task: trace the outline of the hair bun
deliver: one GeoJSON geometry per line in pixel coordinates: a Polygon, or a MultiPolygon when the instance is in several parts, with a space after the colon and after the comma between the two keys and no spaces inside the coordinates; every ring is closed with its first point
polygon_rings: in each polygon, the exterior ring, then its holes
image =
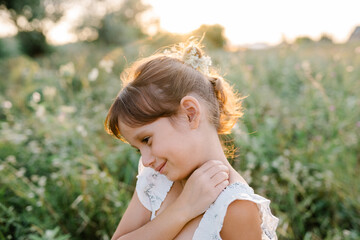
{"type": "Polygon", "coordinates": [[[174,46],[170,49],[168,49],[164,51],[164,55],[167,56],[175,58],[190,66],[206,75],[209,75],[209,68],[212,64],[211,59],[209,56],[205,56],[199,44],[194,42],[190,42],[185,45],[184,43],[179,44],[174,46]]]}

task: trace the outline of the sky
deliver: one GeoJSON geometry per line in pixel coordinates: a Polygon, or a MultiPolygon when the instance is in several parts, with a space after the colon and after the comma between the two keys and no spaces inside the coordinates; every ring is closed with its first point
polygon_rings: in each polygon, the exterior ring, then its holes
{"type": "Polygon", "coordinates": [[[180,33],[187,33],[197,28],[202,24],[220,24],[225,27],[225,34],[231,42],[236,45],[260,43],[275,44],[280,43],[283,37],[290,41],[294,40],[297,36],[308,36],[317,40],[324,33],[331,35],[336,42],[345,42],[349,37],[351,33],[357,25],[360,25],[360,0],[246,0],[183,0],[179,1],[159,0],[145,0],[153,6],[154,14],[160,17],[160,24],[163,29],[171,32],[180,33]]]}
{"type": "MultiPolygon", "coordinates": [[[[289,43],[299,36],[308,36],[316,40],[324,33],[332,36],[335,42],[345,42],[349,37],[356,26],[360,26],[360,0],[246,0],[146,0],[142,0],[152,6],[152,14],[160,19],[160,25],[163,30],[175,33],[187,33],[192,31],[204,24],[219,24],[225,27],[225,34],[232,45],[248,45],[262,43],[272,45],[280,43],[284,37],[289,43]]],[[[74,5],[68,12],[62,23],[52,27],[48,34],[51,43],[56,44],[61,44],[76,41],[76,37],[69,32],[71,25],[84,10],[79,6],[74,5]]],[[[11,27],[0,21],[0,35],[6,31],[11,32],[11,27]]],[[[107,2],[119,5],[120,0],[106,0],[107,2]]]]}

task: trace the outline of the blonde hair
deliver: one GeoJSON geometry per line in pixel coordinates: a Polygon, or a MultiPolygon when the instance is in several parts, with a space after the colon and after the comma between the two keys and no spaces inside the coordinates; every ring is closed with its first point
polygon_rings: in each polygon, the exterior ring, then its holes
{"type": "MultiPolygon", "coordinates": [[[[218,74],[212,69],[206,74],[198,70],[187,64],[181,59],[160,53],[154,55],[136,62],[129,68],[123,72],[122,76],[123,86],[110,108],[105,121],[105,128],[108,133],[113,135],[118,138],[122,139],[119,127],[119,120],[130,126],[141,126],[153,122],[161,117],[173,117],[177,112],[181,99],[188,94],[193,93],[203,99],[208,106],[209,120],[214,126],[219,134],[228,134],[238,119],[242,114],[241,98],[236,94],[231,86],[218,74]]],[[[200,46],[196,45],[196,53],[199,58],[204,54],[200,46]]],[[[186,49],[185,45],[179,45],[186,49]]]]}

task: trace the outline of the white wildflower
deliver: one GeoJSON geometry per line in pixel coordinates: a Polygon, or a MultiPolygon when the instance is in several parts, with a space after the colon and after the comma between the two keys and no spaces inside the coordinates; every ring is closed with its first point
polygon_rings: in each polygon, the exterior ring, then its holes
{"type": "Polygon", "coordinates": [[[39,180],[39,176],[37,175],[33,175],[32,174],[31,179],[33,182],[38,182],[39,180]]]}
{"type": "Polygon", "coordinates": [[[283,152],[284,156],[286,156],[286,157],[290,156],[290,152],[291,153],[289,149],[285,149],[283,152]]]}
{"type": "Polygon", "coordinates": [[[98,78],[99,72],[100,71],[96,68],[94,68],[89,72],[88,77],[89,81],[93,82],[94,81],[98,78]]]}
{"type": "Polygon", "coordinates": [[[263,182],[268,182],[269,180],[269,176],[265,175],[264,174],[261,178],[263,182]]]}
{"type": "Polygon", "coordinates": [[[31,192],[27,194],[28,198],[34,198],[35,196],[36,195],[32,192],[31,192]]]}
{"type": "Polygon", "coordinates": [[[40,102],[41,98],[41,97],[40,93],[36,92],[35,91],[32,95],[32,100],[35,104],[36,103],[40,102]]]}
{"type": "Polygon", "coordinates": [[[46,184],[47,178],[44,176],[40,177],[40,178],[38,182],[39,186],[44,187],[46,184]]]}
{"type": "Polygon", "coordinates": [[[299,173],[303,168],[302,164],[299,162],[295,162],[294,167],[294,172],[299,173]]]}
{"type": "Polygon", "coordinates": [[[76,131],[82,135],[80,136],[86,137],[87,136],[87,132],[85,128],[83,127],[85,126],[79,125],[76,127],[76,131]]]}
{"type": "Polygon", "coordinates": [[[64,106],[60,106],[60,111],[64,113],[72,113],[76,112],[76,108],[73,106],[68,106],[62,105],[64,106]]]}
{"type": "Polygon", "coordinates": [[[45,115],[46,110],[44,106],[40,105],[39,107],[38,105],[36,112],[36,116],[39,118],[43,118],[45,115]]]}
{"type": "Polygon", "coordinates": [[[27,135],[32,135],[33,133],[34,132],[30,129],[26,129],[25,131],[24,129],[24,133],[27,135]]]}
{"type": "Polygon", "coordinates": [[[350,65],[346,67],[346,71],[349,72],[353,72],[354,71],[354,67],[350,65]]]}
{"type": "Polygon", "coordinates": [[[39,154],[41,152],[41,148],[38,143],[37,141],[33,140],[30,142],[29,142],[28,146],[32,153],[37,154],[39,154]]]}
{"type": "Polygon", "coordinates": [[[55,97],[57,91],[55,87],[47,86],[43,89],[43,93],[45,97],[51,100],[55,97]]]}
{"type": "Polygon", "coordinates": [[[26,169],[25,168],[21,168],[14,174],[18,177],[23,177],[26,172],[26,169]]]}
{"type": "Polygon", "coordinates": [[[42,187],[41,187],[39,188],[38,188],[35,190],[36,192],[39,196],[43,196],[45,191],[46,190],[42,187]]]}
{"type": "Polygon", "coordinates": [[[359,46],[355,48],[355,53],[360,54],[360,46],[359,46]]]}
{"type": "Polygon", "coordinates": [[[87,170],[86,170],[83,172],[87,175],[92,175],[96,173],[97,172],[93,169],[89,169],[87,170]]]}
{"type": "Polygon", "coordinates": [[[52,165],[55,167],[61,167],[62,166],[61,161],[60,159],[56,158],[54,160],[53,158],[52,165]]]}
{"type": "Polygon", "coordinates": [[[43,205],[41,201],[37,201],[36,204],[36,206],[41,207],[43,205]]]}
{"type": "Polygon", "coordinates": [[[307,72],[310,71],[310,62],[306,60],[304,60],[303,62],[302,60],[301,66],[303,70],[307,72]]]}
{"type": "Polygon", "coordinates": [[[114,63],[112,60],[108,59],[102,59],[99,63],[99,67],[103,69],[108,73],[111,73],[112,71],[112,70],[114,63]]]}
{"type": "Polygon", "coordinates": [[[13,142],[15,144],[19,144],[27,140],[28,139],[26,135],[23,134],[13,133],[10,135],[8,135],[6,136],[8,141],[13,142]]]}
{"type": "Polygon", "coordinates": [[[73,62],[70,62],[64,65],[61,65],[59,71],[61,76],[64,77],[70,77],[74,76],[75,72],[75,67],[73,62]]]}
{"type": "Polygon", "coordinates": [[[106,177],[106,173],[103,171],[102,171],[99,176],[101,177],[99,178],[105,178],[106,177]]]}
{"type": "Polygon", "coordinates": [[[1,171],[5,168],[4,165],[0,164],[0,171],[1,171]]]}
{"type": "Polygon", "coordinates": [[[26,207],[26,210],[30,212],[31,211],[33,210],[32,205],[31,207],[30,205],[26,207]]]}
{"type": "Polygon", "coordinates": [[[53,180],[58,178],[58,174],[56,173],[51,173],[50,176],[51,180],[52,178],[53,180]]]}
{"type": "Polygon", "coordinates": [[[16,157],[14,155],[10,155],[8,156],[7,156],[5,160],[10,163],[13,164],[17,163],[16,162],[16,157]]]}
{"type": "Polygon", "coordinates": [[[6,109],[10,109],[12,107],[12,103],[9,101],[5,101],[2,103],[2,107],[6,109]]]}

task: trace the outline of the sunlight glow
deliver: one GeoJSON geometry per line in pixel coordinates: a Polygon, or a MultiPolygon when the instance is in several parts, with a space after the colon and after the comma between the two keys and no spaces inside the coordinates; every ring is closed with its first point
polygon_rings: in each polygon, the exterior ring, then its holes
{"type": "Polygon", "coordinates": [[[311,37],[315,39],[319,38],[323,33],[330,34],[338,42],[342,42],[346,41],[356,25],[360,25],[360,1],[356,0],[319,0],[315,1],[309,0],[296,1],[280,0],[274,0],[270,1],[262,0],[243,1],[235,0],[226,0],[222,1],[214,0],[183,0],[179,1],[157,0],[146,0],[146,2],[153,6],[154,14],[160,17],[160,27],[165,30],[176,33],[187,33],[197,28],[202,24],[220,24],[225,27],[225,34],[233,44],[243,44],[263,42],[270,44],[280,43],[283,37],[290,41],[302,35],[311,37]]]}

